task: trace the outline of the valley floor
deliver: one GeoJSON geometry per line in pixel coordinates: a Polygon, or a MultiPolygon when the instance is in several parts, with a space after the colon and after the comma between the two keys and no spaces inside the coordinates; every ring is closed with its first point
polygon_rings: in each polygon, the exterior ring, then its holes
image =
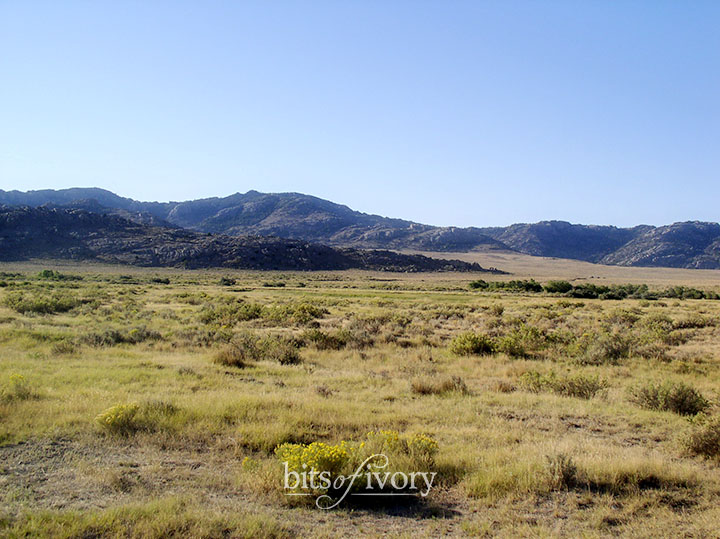
{"type": "Polygon", "coordinates": [[[676,268],[615,266],[589,263],[578,260],[532,256],[508,251],[490,250],[473,252],[445,252],[403,251],[409,254],[420,254],[435,258],[461,260],[467,262],[476,262],[485,268],[494,267],[509,272],[505,279],[528,279],[533,278],[540,281],[555,279],[566,279],[573,282],[584,281],[600,284],[617,283],[642,283],[667,286],[678,285],[717,287],[720,282],[720,270],[700,270],[676,268]]]}
{"type": "Polygon", "coordinates": [[[720,520],[720,300],[612,300],[578,299],[543,293],[470,290],[469,281],[519,278],[585,280],[600,283],[648,282],[652,288],[686,284],[718,292],[720,272],[602,267],[562,261],[534,262],[517,254],[468,254],[483,265],[513,271],[515,275],[340,272],[303,273],[163,270],[46,262],[0,265],[0,535],[72,537],[337,537],[341,536],[472,537],[717,537],[720,520]],[[281,448],[310,462],[303,445],[316,442],[321,466],[346,471],[367,446],[387,454],[396,470],[431,469],[438,477],[427,498],[393,498],[323,510],[313,506],[314,498],[291,498],[283,488],[281,448]]]}

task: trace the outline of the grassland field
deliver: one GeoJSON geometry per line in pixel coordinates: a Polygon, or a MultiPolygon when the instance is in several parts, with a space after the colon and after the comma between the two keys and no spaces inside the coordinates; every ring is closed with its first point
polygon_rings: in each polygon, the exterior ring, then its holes
{"type": "Polygon", "coordinates": [[[705,299],[577,299],[557,294],[469,289],[472,279],[566,279],[573,282],[648,283],[652,290],[678,284],[720,292],[720,272],[612,268],[498,253],[475,255],[473,260],[513,272],[508,276],[438,273],[188,271],[48,262],[0,265],[0,535],[11,537],[334,537],[354,536],[431,537],[720,537],[720,301],[705,299]],[[317,509],[310,500],[284,496],[280,446],[303,460],[307,444],[335,454],[334,471],[351,467],[362,443],[387,453],[398,470],[432,469],[438,477],[428,496],[344,504],[334,510],[317,509]]]}

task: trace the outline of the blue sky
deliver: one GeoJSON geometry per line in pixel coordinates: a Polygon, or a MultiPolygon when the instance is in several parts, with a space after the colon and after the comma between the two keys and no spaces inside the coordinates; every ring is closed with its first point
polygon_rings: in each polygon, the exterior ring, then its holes
{"type": "Polygon", "coordinates": [[[248,191],[298,191],[344,203],[356,209],[438,225],[483,226],[553,219],[614,225],[661,224],[682,220],[720,220],[720,1],[499,1],[347,0],[292,2],[144,1],[66,1],[0,0],[0,187],[5,190],[98,186],[141,200],[181,200],[248,191]]]}

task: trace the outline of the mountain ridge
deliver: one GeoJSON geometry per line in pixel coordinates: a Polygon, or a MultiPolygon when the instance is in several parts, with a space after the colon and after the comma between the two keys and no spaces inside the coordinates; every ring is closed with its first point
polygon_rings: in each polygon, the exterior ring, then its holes
{"type": "Polygon", "coordinates": [[[50,204],[65,207],[89,207],[89,200],[96,200],[106,214],[114,210],[129,219],[184,228],[198,232],[235,236],[258,235],[300,240],[344,248],[404,250],[443,252],[503,249],[538,256],[574,259],[603,264],[634,266],[720,269],[720,225],[695,221],[676,223],[659,227],[646,225],[624,228],[605,225],[584,225],[558,221],[514,224],[506,227],[440,227],[355,211],[347,206],[302,193],[263,193],[253,190],[227,196],[177,202],[143,202],[119,196],[101,188],[72,188],[63,190],[19,191],[0,191],[0,204],[39,206],[50,204]]]}
{"type": "Polygon", "coordinates": [[[184,229],[145,224],[110,213],[100,213],[74,208],[2,206],[0,210],[0,260],[13,261],[42,258],[85,260],[153,267],[173,266],[193,269],[198,268],[223,267],[236,269],[281,270],[332,270],[357,269],[410,272],[427,271],[463,271],[504,273],[493,268],[486,269],[475,263],[430,258],[422,255],[411,255],[379,250],[340,249],[302,241],[260,236],[229,236],[200,233],[184,229]]]}

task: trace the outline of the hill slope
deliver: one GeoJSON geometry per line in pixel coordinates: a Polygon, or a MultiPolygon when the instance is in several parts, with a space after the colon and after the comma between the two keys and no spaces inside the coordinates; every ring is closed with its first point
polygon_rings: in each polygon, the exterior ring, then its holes
{"type": "Polygon", "coordinates": [[[686,222],[660,227],[642,225],[632,228],[572,224],[560,221],[548,221],[532,224],[517,224],[506,227],[480,228],[438,227],[357,212],[345,206],[311,196],[297,193],[268,194],[251,191],[225,197],[166,203],[134,201],[97,188],[75,188],[57,191],[0,192],[0,204],[39,206],[45,204],[84,208],[120,216],[146,224],[176,226],[201,232],[239,236],[248,235],[274,236],[320,243],[340,247],[448,252],[466,252],[475,250],[506,249],[537,256],[565,258],[615,265],[691,268],[720,268],[720,232],[716,223],[686,222]],[[100,207],[115,209],[112,213],[100,207]],[[91,201],[97,201],[94,209],[91,201]]]}
{"type": "Polygon", "coordinates": [[[231,235],[254,235],[273,236],[317,242],[335,246],[380,249],[410,249],[444,251],[459,251],[477,248],[507,248],[503,244],[472,228],[437,227],[357,212],[345,206],[307,195],[296,193],[267,194],[251,191],[222,198],[211,198],[182,202],[159,203],[134,201],[97,188],[74,188],[55,191],[50,190],[22,192],[0,190],[0,204],[37,206],[49,204],[75,207],[75,202],[93,199],[103,206],[133,212],[143,212],[177,226],[202,232],[231,235]]]}
{"type": "Polygon", "coordinates": [[[220,267],[255,269],[309,270],[360,269],[399,271],[486,271],[477,264],[457,261],[433,259],[418,255],[406,255],[385,251],[365,251],[354,249],[339,249],[297,240],[252,236],[235,237],[206,234],[175,228],[147,225],[115,215],[92,212],[80,209],[5,207],[0,210],[0,259],[5,261],[38,258],[78,259],[131,264],[143,266],[179,266],[189,268],[220,267]]]}
{"type": "Polygon", "coordinates": [[[679,267],[697,269],[715,269],[720,268],[720,224],[699,222],[684,222],[651,229],[638,236],[612,253],[605,256],[601,259],[601,263],[634,266],[679,267]]]}
{"type": "Polygon", "coordinates": [[[503,243],[512,249],[521,253],[539,256],[576,259],[591,262],[598,262],[609,254],[614,252],[630,241],[640,236],[654,227],[642,226],[626,229],[609,226],[579,225],[561,221],[545,221],[533,224],[516,224],[506,227],[480,229],[483,233],[503,243]]]}

